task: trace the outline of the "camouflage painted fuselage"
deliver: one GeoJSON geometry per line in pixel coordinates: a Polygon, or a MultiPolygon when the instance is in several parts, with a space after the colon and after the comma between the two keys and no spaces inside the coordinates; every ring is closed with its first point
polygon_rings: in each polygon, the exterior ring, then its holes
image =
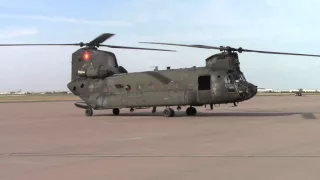
{"type": "MultiPolygon", "coordinates": [[[[116,64],[117,69],[116,61],[113,63],[107,62],[109,56],[112,61],[115,60],[115,56],[107,55],[105,51],[101,51],[95,50],[91,56],[98,56],[97,52],[105,54],[103,58],[101,56],[95,60],[94,58],[90,61],[85,62],[79,60],[78,56],[82,54],[84,50],[79,50],[73,54],[73,60],[72,81],[68,85],[69,89],[94,109],[103,109],[141,107],[164,106],[179,106],[183,105],[200,106],[206,104],[217,104],[239,102],[252,98],[256,93],[256,86],[249,83],[244,79],[237,79],[235,75],[244,75],[238,70],[234,69],[228,70],[208,65],[209,60],[216,61],[215,56],[208,58],[206,67],[196,67],[180,69],[173,69],[154,71],[137,72],[131,73],[123,72],[117,72],[107,76],[99,77],[107,71],[98,75],[101,70],[97,70],[100,66],[107,67],[107,64],[116,64]],[[88,68],[90,65],[92,70],[96,69],[97,74],[92,77],[78,76],[76,71],[84,67],[88,68]]],[[[88,70],[84,70],[80,72],[88,72],[88,70]]]]}

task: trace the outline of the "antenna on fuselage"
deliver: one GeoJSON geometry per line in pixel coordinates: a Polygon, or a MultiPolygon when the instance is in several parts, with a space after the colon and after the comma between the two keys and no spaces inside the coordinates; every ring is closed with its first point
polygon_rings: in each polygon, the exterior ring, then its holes
{"type": "Polygon", "coordinates": [[[155,69],[154,70],[154,71],[158,71],[158,66],[150,66],[155,69]]]}

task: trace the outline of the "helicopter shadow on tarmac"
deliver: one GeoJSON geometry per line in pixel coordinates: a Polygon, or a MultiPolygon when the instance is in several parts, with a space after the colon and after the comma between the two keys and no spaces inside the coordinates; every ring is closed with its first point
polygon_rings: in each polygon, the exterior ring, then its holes
{"type": "MultiPolygon", "coordinates": [[[[172,118],[177,117],[194,117],[198,118],[203,117],[273,117],[284,116],[301,115],[302,119],[313,120],[318,118],[311,112],[216,112],[212,113],[204,112],[198,112],[197,115],[193,116],[187,116],[185,112],[183,111],[175,111],[175,116],[172,118]]],[[[153,114],[150,112],[127,112],[125,113],[121,113],[116,116],[153,116],[157,117],[159,116],[163,116],[163,112],[157,112],[153,114]]],[[[113,114],[105,113],[101,114],[96,114],[93,116],[114,116],[113,114]]]]}

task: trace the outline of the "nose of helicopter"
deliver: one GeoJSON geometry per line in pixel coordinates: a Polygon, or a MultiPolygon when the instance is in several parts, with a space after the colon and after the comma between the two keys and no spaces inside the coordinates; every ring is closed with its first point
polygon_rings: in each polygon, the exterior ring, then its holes
{"type": "Polygon", "coordinates": [[[240,95],[242,100],[247,100],[253,98],[257,93],[257,86],[251,83],[250,83],[246,82],[248,83],[242,84],[244,85],[239,88],[240,95]]]}
{"type": "Polygon", "coordinates": [[[257,93],[257,91],[258,87],[256,85],[249,83],[249,88],[251,92],[251,97],[254,97],[257,93]]]}

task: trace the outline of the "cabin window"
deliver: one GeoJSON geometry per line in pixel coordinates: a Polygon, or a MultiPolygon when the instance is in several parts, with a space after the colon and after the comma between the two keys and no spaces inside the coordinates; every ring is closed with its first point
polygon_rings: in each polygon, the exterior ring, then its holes
{"type": "Polygon", "coordinates": [[[198,79],[198,90],[210,90],[211,88],[210,89],[211,85],[211,77],[208,75],[204,75],[206,76],[199,76],[198,79]]]}
{"type": "Polygon", "coordinates": [[[115,84],[115,87],[118,88],[123,88],[125,87],[121,84],[115,84]]]}

